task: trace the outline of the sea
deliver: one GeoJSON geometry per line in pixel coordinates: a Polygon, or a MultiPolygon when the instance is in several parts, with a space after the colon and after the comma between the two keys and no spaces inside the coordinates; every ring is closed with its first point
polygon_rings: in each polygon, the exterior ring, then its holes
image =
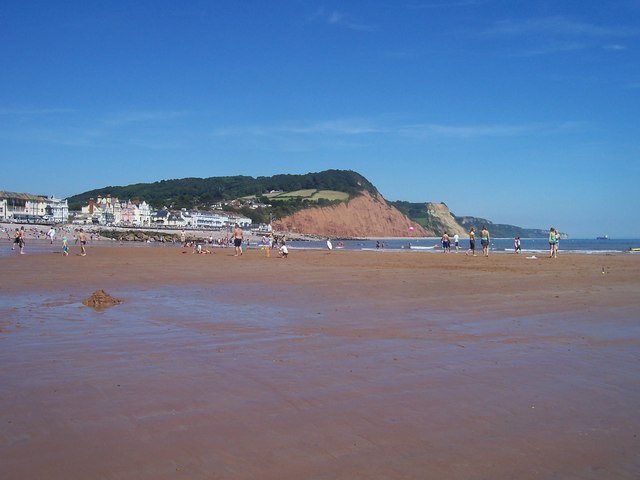
{"type": "MultiPolygon", "coordinates": [[[[376,251],[412,252],[442,252],[442,247],[439,238],[406,238],[402,239],[348,240],[331,240],[333,249],[376,251]]],[[[559,243],[559,252],[585,254],[640,254],[631,249],[640,248],[640,239],[562,239],[559,243]]],[[[521,238],[522,253],[535,255],[547,253],[549,249],[548,238],[521,238]]],[[[514,238],[496,238],[491,240],[490,251],[494,253],[514,253],[514,238]]],[[[328,249],[326,241],[292,241],[287,243],[291,249],[328,249]]],[[[461,239],[460,244],[460,251],[464,252],[469,248],[469,239],[461,239]]],[[[480,240],[476,240],[476,250],[481,252],[480,240]]],[[[455,252],[453,244],[451,248],[455,252]]]]}

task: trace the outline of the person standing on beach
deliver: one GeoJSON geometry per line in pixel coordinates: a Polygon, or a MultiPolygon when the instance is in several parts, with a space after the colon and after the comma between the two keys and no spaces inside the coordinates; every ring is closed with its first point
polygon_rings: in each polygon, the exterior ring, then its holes
{"type": "Polygon", "coordinates": [[[458,233],[455,233],[453,239],[454,244],[455,248],[455,253],[458,253],[459,251],[460,246],[459,243],[459,237],[458,233]]]}
{"type": "Polygon", "coordinates": [[[515,254],[520,254],[521,252],[521,245],[520,238],[518,235],[514,240],[514,248],[515,254]]]}
{"type": "Polygon", "coordinates": [[[239,225],[236,222],[233,235],[235,251],[236,252],[234,256],[238,256],[243,254],[242,248],[243,236],[243,232],[239,225]]]}
{"type": "Polygon", "coordinates": [[[445,253],[449,253],[450,249],[450,240],[449,236],[447,232],[444,232],[442,236],[441,241],[444,254],[445,253]]]}
{"type": "Polygon", "coordinates": [[[489,256],[489,252],[490,236],[488,229],[484,225],[481,232],[481,243],[484,257],[488,257],[489,256]]]}
{"type": "Polygon", "coordinates": [[[85,250],[86,242],[86,236],[83,230],[84,229],[80,229],[78,235],[78,239],[80,243],[81,249],[81,256],[86,256],[86,248],[85,250]]]}
{"type": "Polygon", "coordinates": [[[475,251],[475,227],[471,227],[470,231],[469,232],[469,250],[464,254],[468,256],[470,252],[474,256],[476,256],[475,251]]]}
{"type": "Polygon", "coordinates": [[[49,236],[50,242],[52,245],[53,243],[55,238],[56,232],[54,228],[52,226],[47,233],[48,238],[49,236]]]}
{"type": "Polygon", "coordinates": [[[550,228],[549,236],[550,254],[550,258],[557,258],[557,251],[558,237],[557,230],[553,227],[550,228]]]}

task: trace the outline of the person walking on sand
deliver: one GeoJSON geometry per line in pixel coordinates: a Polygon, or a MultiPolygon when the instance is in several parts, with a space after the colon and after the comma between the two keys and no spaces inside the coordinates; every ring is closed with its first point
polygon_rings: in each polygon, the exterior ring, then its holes
{"type": "Polygon", "coordinates": [[[12,250],[15,250],[16,245],[18,245],[19,247],[20,241],[20,232],[18,228],[15,229],[13,244],[12,245],[12,250]]]}
{"type": "Polygon", "coordinates": [[[18,245],[20,250],[19,254],[24,254],[24,248],[26,237],[26,233],[23,226],[22,226],[18,232],[18,245]]]}
{"type": "Polygon", "coordinates": [[[470,252],[473,256],[476,256],[475,251],[475,227],[471,227],[469,233],[469,250],[464,254],[469,256],[470,252]]]}
{"type": "Polygon", "coordinates": [[[50,243],[53,244],[55,238],[56,232],[54,228],[52,226],[47,233],[47,237],[50,239],[50,243]]]}
{"type": "Polygon", "coordinates": [[[514,240],[514,250],[515,254],[520,254],[521,252],[521,246],[520,237],[518,236],[516,236],[514,240]]]}
{"type": "Polygon", "coordinates": [[[236,222],[233,235],[235,251],[236,252],[234,256],[238,256],[243,254],[242,248],[243,236],[243,232],[239,225],[236,222]]]}
{"type": "Polygon", "coordinates": [[[63,248],[63,255],[68,257],[69,253],[68,240],[65,234],[62,238],[63,248]]]}
{"type": "Polygon", "coordinates": [[[488,257],[489,255],[490,235],[488,229],[484,225],[481,232],[481,243],[484,257],[488,257]]]}
{"type": "Polygon", "coordinates": [[[81,252],[80,256],[86,256],[86,248],[85,250],[86,242],[86,236],[83,230],[84,229],[80,229],[78,235],[78,239],[80,243],[81,252]]]}
{"type": "Polygon", "coordinates": [[[550,258],[557,258],[557,253],[558,235],[557,230],[553,227],[550,228],[549,236],[550,254],[550,258]]]}

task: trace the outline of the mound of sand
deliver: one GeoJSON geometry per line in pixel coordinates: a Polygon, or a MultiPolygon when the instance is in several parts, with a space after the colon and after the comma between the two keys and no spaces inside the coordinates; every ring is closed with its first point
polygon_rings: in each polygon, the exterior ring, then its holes
{"type": "Polygon", "coordinates": [[[101,310],[114,305],[121,304],[122,300],[113,297],[107,293],[103,290],[96,290],[94,293],[82,302],[84,305],[88,306],[97,310],[101,310]]]}

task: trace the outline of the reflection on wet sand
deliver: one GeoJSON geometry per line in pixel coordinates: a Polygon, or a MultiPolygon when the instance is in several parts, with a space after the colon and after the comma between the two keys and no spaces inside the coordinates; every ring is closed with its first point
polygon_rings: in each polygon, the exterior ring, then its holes
{"type": "Polygon", "coordinates": [[[535,264],[515,258],[472,259],[447,256],[376,255],[356,252],[298,252],[286,262],[251,254],[242,257],[181,255],[180,251],[104,248],[86,257],[37,256],[3,259],[3,269],[13,280],[0,294],[0,433],[0,457],[6,478],[88,479],[251,478],[416,478],[636,478],[640,470],[638,360],[640,330],[637,325],[639,273],[637,258],[564,258],[535,264]],[[99,288],[124,302],[98,312],[81,302],[99,288]],[[601,278],[602,261],[610,274],[601,278]]]}

